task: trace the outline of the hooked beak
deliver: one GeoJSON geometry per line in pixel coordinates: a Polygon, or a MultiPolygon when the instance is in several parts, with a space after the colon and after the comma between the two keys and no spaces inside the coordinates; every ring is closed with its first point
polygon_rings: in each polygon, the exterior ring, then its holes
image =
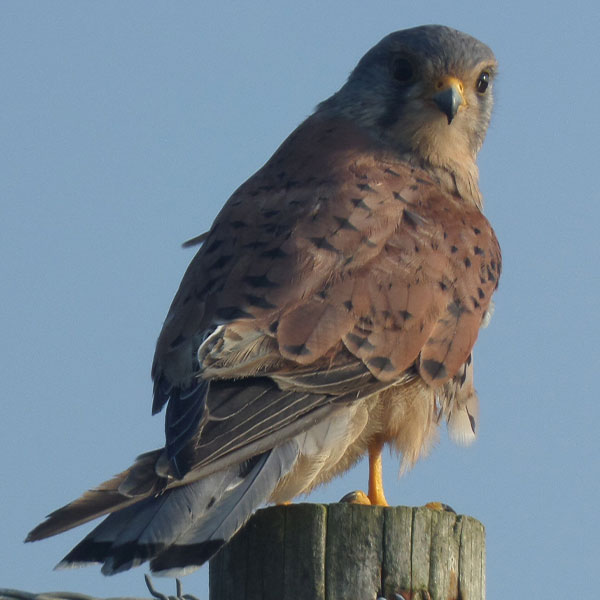
{"type": "Polygon", "coordinates": [[[464,97],[462,93],[463,85],[459,80],[453,77],[447,77],[438,84],[439,91],[433,95],[432,99],[440,110],[446,115],[449,126],[458,111],[460,106],[465,103],[464,97]]]}

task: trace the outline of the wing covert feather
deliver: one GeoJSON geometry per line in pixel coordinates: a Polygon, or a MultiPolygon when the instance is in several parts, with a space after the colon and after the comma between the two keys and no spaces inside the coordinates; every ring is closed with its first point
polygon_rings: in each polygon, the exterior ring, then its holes
{"type": "MultiPolygon", "coordinates": [[[[388,154],[373,151],[372,141],[343,122],[333,122],[330,128],[315,127],[310,118],[282,146],[270,161],[235,192],[222,210],[185,275],[157,344],[154,376],[181,386],[200,376],[212,379],[262,376],[264,384],[272,374],[311,365],[315,370],[346,348],[345,361],[363,363],[378,381],[393,383],[415,364],[423,380],[436,387],[451,379],[469,355],[499,276],[500,252],[493,231],[477,207],[458,196],[442,192],[432,177],[388,154]],[[305,150],[318,144],[318,157],[305,150]],[[202,344],[206,338],[210,340],[218,333],[218,343],[202,344]],[[321,181],[314,176],[319,172],[328,173],[321,181]]],[[[278,420],[261,424],[274,432],[288,424],[284,405],[278,420]]],[[[253,441],[251,420],[246,422],[234,444],[253,441]]],[[[278,403],[293,403],[292,395],[281,394],[278,403]]],[[[205,427],[195,443],[210,432],[205,427]]]]}

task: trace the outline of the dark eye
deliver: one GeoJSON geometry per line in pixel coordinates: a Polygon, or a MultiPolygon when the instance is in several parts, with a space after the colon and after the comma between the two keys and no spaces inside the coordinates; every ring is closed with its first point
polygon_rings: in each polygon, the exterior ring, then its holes
{"type": "Polygon", "coordinates": [[[479,76],[476,83],[476,88],[477,92],[481,94],[485,93],[489,85],[490,75],[487,71],[483,71],[479,76]]]}
{"type": "Polygon", "coordinates": [[[394,78],[398,81],[402,83],[406,83],[412,80],[414,76],[414,69],[411,63],[408,59],[404,58],[399,58],[394,61],[392,68],[392,74],[394,78]]]}

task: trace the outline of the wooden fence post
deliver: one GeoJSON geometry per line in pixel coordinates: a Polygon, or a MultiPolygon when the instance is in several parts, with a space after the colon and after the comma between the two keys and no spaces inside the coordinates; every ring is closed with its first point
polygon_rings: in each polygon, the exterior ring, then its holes
{"type": "Polygon", "coordinates": [[[210,561],[210,600],[374,600],[378,598],[416,600],[485,600],[485,535],[483,525],[473,518],[427,508],[393,507],[383,508],[341,503],[332,505],[300,504],[272,507],[259,511],[241,532],[210,561]]]}

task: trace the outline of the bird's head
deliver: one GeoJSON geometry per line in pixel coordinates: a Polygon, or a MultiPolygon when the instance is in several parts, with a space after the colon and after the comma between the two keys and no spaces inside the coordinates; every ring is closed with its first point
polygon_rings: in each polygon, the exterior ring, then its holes
{"type": "Polygon", "coordinates": [[[497,63],[492,51],[484,44],[471,36],[444,26],[429,25],[391,33],[370,50],[360,61],[341,90],[321,105],[318,109],[349,118],[401,152],[411,153],[416,159],[436,167],[452,169],[454,164],[474,163],[476,155],[483,142],[490,119],[493,101],[492,92],[497,63]]]}

